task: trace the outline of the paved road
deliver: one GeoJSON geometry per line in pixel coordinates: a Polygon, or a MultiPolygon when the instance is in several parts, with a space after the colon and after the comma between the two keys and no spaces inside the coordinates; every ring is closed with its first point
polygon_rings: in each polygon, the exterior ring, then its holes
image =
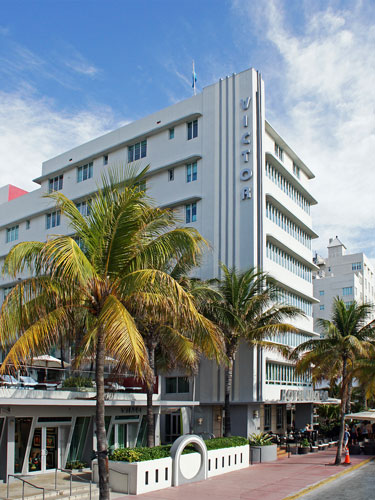
{"type": "Polygon", "coordinates": [[[375,500],[375,462],[371,462],[366,465],[328,484],[318,488],[314,491],[303,496],[301,499],[306,500],[375,500]]]}

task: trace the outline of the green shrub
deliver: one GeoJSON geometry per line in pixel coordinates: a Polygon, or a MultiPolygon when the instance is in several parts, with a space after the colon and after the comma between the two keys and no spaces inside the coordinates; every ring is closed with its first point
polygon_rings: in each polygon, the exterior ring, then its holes
{"type": "Polygon", "coordinates": [[[310,447],[310,444],[307,438],[305,438],[300,442],[300,446],[303,447],[310,447]]]}
{"type": "Polygon", "coordinates": [[[65,468],[69,470],[78,469],[82,469],[86,467],[88,465],[78,460],[74,460],[76,461],[67,462],[65,468]]]}
{"type": "Polygon", "coordinates": [[[226,448],[239,446],[243,446],[249,444],[248,439],[240,436],[233,436],[226,438],[214,438],[209,440],[205,440],[205,445],[206,443],[207,450],[213,450],[222,448],[226,448]]]}
{"type": "Polygon", "coordinates": [[[257,434],[255,433],[251,434],[249,440],[250,442],[250,446],[266,446],[274,444],[272,441],[272,435],[271,437],[268,433],[264,433],[262,432],[257,434]]]}
{"type": "Polygon", "coordinates": [[[170,456],[170,451],[171,445],[163,445],[161,446],[156,446],[152,448],[143,447],[135,448],[120,448],[113,451],[110,456],[110,459],[115,461],[138,462],[157,459],[161,458],[165,458],[170,456]]]}
{"type": "MultiPolygon", "coordinates": [[[[170,457],[170,453],[171,445],[162,445],[151,448],[144,447],[136,448],[121,448],[113,451],[110,456],[110,460],[130,462],[138,462],[163,458],[170,457]]],[[[248,440],[246,438],[233,436],[228,438],[216,438],[204,441],[208,450],[211,450],[238,446],[242,446],[248,444],[248,440]]],[[[188,454],[196,451],[193,445],[189,445],[184,449],[183,454],[188,454]]]]}
{"type": "Polygon", "coordinates": [[[93,387],[93,383],[91,379],[86,377],[80,376],[71,376],[64,380],[62,386],[68,388],[75,388],[80,387],[91,388],[93,387]]]}

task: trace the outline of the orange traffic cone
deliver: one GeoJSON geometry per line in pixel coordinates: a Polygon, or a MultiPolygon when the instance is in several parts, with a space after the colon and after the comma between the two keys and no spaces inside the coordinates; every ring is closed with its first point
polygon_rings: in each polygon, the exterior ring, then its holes
{"type": "Polygon", "coordinates": [[[345,454],[345,458],[344,463],[345,465],[349,465],[351,464],[350,459],[349,451],[348,447],[346,447],[345,454]]]}

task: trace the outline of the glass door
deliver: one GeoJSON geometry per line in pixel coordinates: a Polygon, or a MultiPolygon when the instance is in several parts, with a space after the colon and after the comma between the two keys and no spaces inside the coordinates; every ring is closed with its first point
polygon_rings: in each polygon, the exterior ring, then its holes
{"type": "Polygon", "coordinates": [[[58,427],[39,427],[35,428],[29,456],[29,472],[44,472],[58,468],[58,427]]]}
{"type": "Polygon", "coordinates": [[[28,470],[30,472],[41,472],[42,470],[42,428],[40,427],[34,429],[34,433],[31,445],[28,470]]]}
{"type": "Polygon", "coordinates": [[[58,427],[45,427],[43,429],[45,433],[45,449],[44,453],[45,459],[45,470],[49,470],[58,468],[58,427]]]}

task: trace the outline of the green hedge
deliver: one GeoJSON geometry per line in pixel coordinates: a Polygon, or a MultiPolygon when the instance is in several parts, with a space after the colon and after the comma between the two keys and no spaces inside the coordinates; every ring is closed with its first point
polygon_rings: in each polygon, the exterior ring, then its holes
{"type": "MultiPolygon", "coordinates": [[[[122,448],[114,450],[110,456],[110,460],[130,462],[138,462],[169,457],[170,453],[171,445],[163,445],[150,448],[145,447],[133,448],[122,448]]],[[[228,438],[215,438],[204,441],[208,450],[247,445],[249,442],[246,438],[233,436],[228,438]]],[[[191,444],[184,449],[183,454],[192,453],[196,450],[194,448],[191,444]]]]}
{"type": "Polygon", "coordinates": [[[64,380],[62,386],[68,388],[80,388],[78,387],[92,388],[93,386],[93,381],[89,378],[81,376],[70,376],[70,377],[64,380]]]}

